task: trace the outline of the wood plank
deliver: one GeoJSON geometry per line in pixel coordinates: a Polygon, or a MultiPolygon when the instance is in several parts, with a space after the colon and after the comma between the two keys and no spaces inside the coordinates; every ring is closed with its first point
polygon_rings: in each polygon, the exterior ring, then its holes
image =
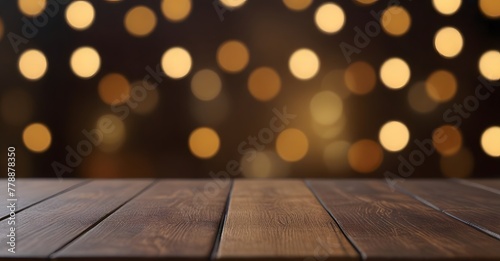
{"type": "Polygon", "coordinates": [[[472,226],[500,240],[500,195],[476,187],[468,186],[448,180],[408,180],[395,186],[397,188],[415,197],[420,201],[424,203],[432,206],[446,214],[472,226]]]}
{"type": "Polygon", "coordinates": [[[129,202],[87,233],[73,242],[52,257],[61,260],[86,260],[93,257],[93,260],[113,258],[117,259],[124,258],[156,258],[164,260],[209,260],[219,229],[220,224],[224,213],[230,186],[225,186],[213,195],[204,200],[199,197],[207,185],[213,181],[207,180],[166,180],[159,182],[142,194],[129,202]]]}
{"type": "MultiPolygon", "coordinates": [[[[15,220],[16,234],[16,254],[8,253],[6,236],[1,237],[0,244],[4,247],[0,247],[0,258],[48,258],[50,254],[62,247],[118,208],[129,199],[139,193],[153,181],[147,180],[96,180],[56,196],[24,210],[17,215],[15,220]]],[[[8,219],[0,222],[0,231],[9,231],[8,219]]]]}
{"type": "MultiPolygon", "coordinates": [[[[50,197],[89,181],[78,179],[65,179],[61,180],[53,179],[17,179],[15,183],[15,190],[17,200],[16,203],[16,211],[22,210],[32,205],[42,201],[50,197]]],[[[6,201],[8,197],[7,184],[7,180],[2,180],[0,184],[1,188],[0,191],[0,198],[2,201],[6,201]]],[[[8,217],[10,212],[8,208],[4,207],[0,209],[0,220],[8,217]]]]}
{"type": "Polygon", "coordinates": [[[325,180],[309,180],[308,184],[336,220],[347,236],[362,254],[364,260],[447,260],[455,258],[462,260],[500,260],[500,241],[478,231],[473,228],[419,202],[409,196],[397,191],[392,191],[390,187],[382,181],[374,180],[341,180],[337,181],[325,180]]]}
{"type": "Polygon", "coordinates": [[[493,193],[498,194],[500,195],[500,180],[496,179],[455,179],[453,180],[462,184],[478,188],[489,191],[493,193]]]}
{"type": "Polygon", "coordinates": [[[328,257],[337,260],[357,260],[359,256],[342,233],[334,221],[328,214],[315,197],[302,181],[296,180],[235,180],[227,214],[217,254],[217,258],[221,260],[266,260],[272,259],[281,260],[323,260],[328,257]]]}

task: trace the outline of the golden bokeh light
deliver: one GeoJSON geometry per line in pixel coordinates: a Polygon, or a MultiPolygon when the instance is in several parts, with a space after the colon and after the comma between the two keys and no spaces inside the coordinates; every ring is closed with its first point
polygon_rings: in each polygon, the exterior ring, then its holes
{"type": "Polygon", "coordinates": [[[220,45],[217,51],[217,61],[220,67],[225,71],[231,73],[237,73],[243,70],[247,65],[250,59],[250,55],[248,50],[244,43],[234,40],[230,40],[225,42],[220,45]]]}
{"type": "Polygon", "coordinates": [[[130,95],[131,88],[129,82],[123,75],[116,73],[111,73],[104,76],[100,81],[98,87],[98,92],[100,97],[103,102],[109,105],[113,105],[120,104],[125,102],[129,99],[130,95]]]}
{"type": "Polygon", "coordinates": [[[26,79],[31,80],[37,80],[43,77],[47,70],[48,65],[47,60],[45,56],[41,51],[33,49],[29,49],[21,54],[20,59],[19,57],[18,67],[21,73],[26,79]]]}
{"type": "Polygon", "coordinates": [[[446,156],[450,156],[455,154],[461,149],[462,145],[462,135],[459,129],[454,126],[450,125],[444,125],[434,130],[433,135],[433,144],[436,149],[441,155],[446,156]]]}
{"type": "Polygon", "coordinates": [[[500,52],[496,50],[490,50],[481,55],[479,62],[479,69],[482,76],[489,80],[496,81],[496,80],[500,80],[500,52]]]}
{"type": "Polygon", "coordinates": [[[191,56],[187,50],[181,47],[172,47],[165,52],[162,57],[161,61],[161,65],[164,72],[171,78],[175,79],[179,79],[184,77],[190,72],[192,65],[192,60],[191,56]]]}
{"type": "Polygon", "coordinates": [[[457,89],[457,81],[455,77],[451,72],[444,70],[439,70],[432,73],[427,79],[425,84],[427,93],[434,101],[439,102],[444,102],[448,101],[454,97],[456,93],[457,89]]]}
{"type": "Polygon", "coordinates": [[[479,7],[481,11],[485,16],[489,18],[496,19],[500,18],[500,1],[496,0],[479,0],[479,7]]]}
{"type": "Polygon", "coordinates": [[[372,66],[367,63],[362,61],[358,61],[353,63],[349,65],[347,69],[345,70],[344,79],[345,84],[350,91],[355,94],[359,95],[363,95],[369,93],[374,89],[376,82],[376,73],[372,66]]]}
{"type": "Polygon", "coordinates": [[[243,156],[240,163],[243,176],[250,178],[267,178],[272,177],[273,162],[266,152],[262,152],[252,151],[243,156]],[[249,157],[253,157],[253,160],[245,160],[249,157]],[[253,154],[252,156],[248,154],[253,154]]]}
{"type": "Polygon", "coordinates": [[[342,8],[338,5],[334,3],[328,2],[330,3],[325,3],[320,6],[316,11],[315,16],[315,22],[317,27],[323,32],[328,34],[332,34],[337,32],[341,30],[345,23],[345,14],[342,8]]]}
{"type": "Polygon", "coordinates": [[[370,5],[375,3],[376,2],[378,1],[376,0],[355,0],[356,3],[363,5],[370,5]]]}
{"type": "Polygon", "coordinates": [[[350,147],[350,143],[346,141],[336,141],[329,144],[324,148],[323,155],[323,159],[327,167],[330,171],[342,173],[348,169],[348,152],[350,147]]]}
{"type": "Polygon", "coordinates": [[[342,115],[343,109],[343,104],[341,99],[338,95],[331,91],[322,91],[313,96],[310,103],[310,111],[313,118],[317,123],[324,125],[330,125],[338,121],[342,115]]]}
{"type": "Polygon", "coordinates": [[[65,14],[65,18],[69,26],[76,30],[84,30],[90,27],[94,20],[95,15],[95,11],[91,3],[87,1],[74,1],[69,4],[66,10],[65,14]]]}
{"type": "Polygon", "coordinates": [[[281,79],[277,72],[273,68],[267,67],[261,67],[254,70],[250,75],[248,81],[248,89],[251,95],[256,99],[260,101],[268,101],[274,98],[279,92],[281,88],[281,79]]]}
{"type": "Polygon", "coordinates": [[[5,123],[16,126],[22,125],[29,121],[33,113],[34,104],[32,96],[29,93],[22,89],[13,89],[6,92],[1,95],[0,100],[0,108],[2,117],[5,123]]]}
{"type": "Polygon", "coordinates": [[[389,121],[382,126],[379,132],[379,139],[380,143],[385,149],[389,151],[394,152],[400,151],[406,147],[409,141],[410,133],[407,127],[402,122],[396,121],[389,121]]]}
{"type": "Polygon", "coordinates": [[[145,94],[138,94],[139,92],[138,90],[136,96],[137,103],[137,107],[132,107],[133,112],[142,115],[148,114],[153,112],[158,106],[160,98],[158,90],[149,84],[142,81],[138,81],[131,84],[131,92],[135,93],[134,92],[135,88],[140,88],[147,91],[145,94]]]}
{"type": "Polygon", "coordinates": [[[4,32],[5,30],[3,21],[0,16],[0,42],[3,38],[4,32]]]}
{"type": "Polygon", "coordinates": [[[127,31],[132,35],[138,37],[144,37],[150,34],[154,29],[157,23],[157,19],[155,13],[149,8],[145,6],[138,6],[129,10],[126,14],[124,20],[124,25],[127,31]]]}
{"type": "Polygon", "coordinates": [[[47,4],[47,0],[18,0],[18,6],[20,10],[24,15],[29,16],[36,16],[40,14],[44,11],[47,4]]]}
{"type": "Polygon", "coordinates": [[[441,157],[440,162],[440,168],[444,176],[451,178],[466,178],[471,176],[473,170],[474,164],[474,159],[472,153],[468,150],[463,148],[455,154],[451,156],[446,157],[446,156],[441,157]]]}
{"type": "Polygon", "coordinates": [[[486,154],[492,157],[500,157],[500,126],[494,126],[490,127],[484,131],[481,137],[481,145],[483,149],[486,154]]]}
{"type": "Polygon", "coordinates": [[[456,28],[452,27],[444,27],[437,32],[434,38],[434,46],[438,53],[444,57],[448,58],[452,58],[457,56],[461,51],[464,45],[463,40],[462,34],[456,28]]]}
{"type": "Polygon", "coordinates": [[[320,66],[320,62],[318,56],[312,50],[303,48],[295,51],[291,56],[289,60],[289,68],[292,74],[297,78],[301,80],[307,80],[312,78],[318,73],[320,66]]]}
{"type": "Polygon", "coordinates": [[[210,128],[206,127],[201,127],[196,129],[190,134],[189,139],[189,148],[192,154],[197,157],[203,159],[207,159],[211,158],[218,152],[220,145],[220,140],[218,135],[216,131],[210,128]]]}
{"type": "Polygon", "coordinates": [[[394,5],[396,6],[391,6],[386,9],[382,15],[381,20],[381,24],[384,31],[388,34],[392,36],[401,36],[407,33],[410,28],[411,24],[411,17],[407,10],[401,6],[394,5]]]}
{"type": "Polygon", "coordinates": [[[339,135],[344,131],[347,121],[345,116],[346,115],[342,114],[339,120],[333,124],[329,125],[326,125],[320,124],[315,121],[313,121],[312,126],[314,133],[318,136],[323,139],[330,139],[334,138],[339,135]]]}
{"type": "Polygon", "coordinates": [[[26,127],[23,132],[22,137],[24,145],[31,151],[37,153],[41,153],[47,150],[50,146],[52,141],[52,137],[51,133],[49,129],[46,125],[39,123],[33,123],[26,127]]]}
{"type": "Polygon", "coordinates": [[[78,76],[82,78],[89,78],[95,75],[98,71],[100,67],[101,61],[100,57],[98,53],[95,49],[91,47],[85,46],[86,47],[81,47],[75,50],[72,54],[70,60],[70,65],[73,72],[78,76]]]}
{"type": "Polygon", "coordinates": [[[369,173],[374,171],[379,168],[383,160],[383,153],[382,149],[379,144],[371,140],[366,139],[358,141],[352,145],[349,149],[348,154],[348,162],[352,169],[358,172],[363,173],[369,173]]]}
{"type": "Polygon", "coordinates": [[[200,100],[205,101],[209,101],[214,99],[218,96],[221,91],[222,87],[221,79],[217,73],[209,69],[204,69],[197,72],[193,77],[191,81],[191,90],[194,96],[200,100]]]}
{"type": "Polygon", "coordinates": [[[396,58],[391,58],[385,61],[382,65],[380,69],[380,77],[385,86],[391,89],[398,89],[402,88],[409,82],[411,75],[410,68],[406,62],[400,58],[394,57],[396,58]]]}
{"type": "Polygon", "coordinates": [[[229,9],[233,9],[242,7],[246,2],[246,0],[219,0],[220,3],[225,7],[229,9]]]}
{"type": "Polygon", "coordinates": [[[283,0],[284,5],[288,8],[293,11],[301,11],[306,9],[310,6],[313,1],[314,0],[283,0]]]}
{"type": "Polygon", "coordinates": [[[118,117],[112,114],[107,114],[100,117],[97,121],[96,125],[96,129],[100,131],[103,135],[103,138],[101,144],[99,144],[99,149],[105,152],[109,152],[110,153],[119,150],[125,141],[126,135],[126,130],[124,122],[118,117]]]}
{"type": "Polygon", "coordinates": [[[434,7],[440,14],[445,15],[451,15],[457,12],[460,7],[462,3],[462,0],[433,0],[432,2],[434,7]]]}
{"type": "Polygon", "coordinates": [[[301,160],[307,154],[309,147],[309,142],[307,137],[301,130],[293,128],[288,128],[281,132],[278,136],[276,142],[276,151],[279,156],[285,161],[290,162],[295,162],[301,160]]]}
{"type": "Polygon", "coordinates": [[[428,93],[426,89],[426,85],[422,82],[417,82],[410,87],[408,94],[408,100],[410,107],[414,110],[419,113],[428,113],[432,111],[437,107],[438,103],[429,97],[428,93]]]}
{"type": "Polygon", "coordinates": [[[191,11],[192,7],[192,1],[190,0],[163,0],[161,6],[161,8],[162,12],[166,19],[172,22],[180,22],[186,19],[189,15],[191,11]]]}

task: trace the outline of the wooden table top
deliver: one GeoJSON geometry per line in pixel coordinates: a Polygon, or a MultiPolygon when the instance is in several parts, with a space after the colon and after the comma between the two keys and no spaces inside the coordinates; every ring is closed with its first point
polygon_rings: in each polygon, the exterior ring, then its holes
{"type": "MultiPolygon", "coordinates": [[[[302,261],[331,260],[500,260],[500,180],[408,180],[399,183],[393,188],[382,180],[301,180],[297,179],[279,180],[189,180],[169,179],[159,180],[137,179],[94,180],[72,179],[58,180],[36,179],[16,180],[16,219],[7,207],[0,208],[0,259],[18,258],[27,259],[88,260],[136,260],[151,259],[174,260],[298,260],[302,261]],[[15,227],[15,253],[8,252],[8,232],[15,227]]],[[[3,189],[0,194],[3,199],[8,199],[6,181],[1,181],[3,189]]]]}

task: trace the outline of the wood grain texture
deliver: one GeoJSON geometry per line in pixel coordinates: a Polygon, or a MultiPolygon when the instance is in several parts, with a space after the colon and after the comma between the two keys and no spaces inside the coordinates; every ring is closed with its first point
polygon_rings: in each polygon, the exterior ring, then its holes
{"type": "Polygon", "coordinates": [[[408,180],[402,183],[398,183],[396,187],[401,190],[411,195],[420,201],[433,207],[454,218],[470,225],[500,240],[500,195],[480,188],[465,185],[449,180],[408,180]]]}
{"type": "MultiPolygon", "coordinates": [[[[22,210],[29,206],[30,206],[44,200],[49,197],[61,192],[72,188],[88,181],[80,179],[66,179],[62,180],[52,179],[17,179],[15,183],[16,197],[17,198],[16,205],[16,211],[22,210]]],[[[0,184],[1,187],[0,192],[0,199],[5,202],[8,197],[7,184],[7,180],[2,180],[0,184]]],[[[0,219],[6,218],[9,214],[9,211],[5,206],[0,209],[0,219]]]]}
{"type": "Polygon", "coordinates": [[[230,186],[225,186],[216,193],[204,193],[206,185],[214,181],[202,180],[166,180],[157,183],[139,196],[132,200],[84,235],[57,253],[53,257],[59,260],[73,260],[77,259],[86,260],[92,257],[103,260],[126,258],[130,259],[155,258],[166,260],[209,260],[224,212],[230,186]]]}
{"type": "Polygon", "coordinates": [[[492,179],[454,179],[453,181],[460,183],[464,185],[470,186],[482,189],[500,195],[500,180],[492,179]]]}
{"type": "MultiPolygon", "coordinates": [[[[46,200],[19,213],[16,217],[16,251],[14,255],[7,251],[6,236],[1,236],[0,258],[40,258],[48,258],[52,253],[66,244],[116,209],[149,185],[153,181],[145,180],[96,180],[46,200]]],[[[3,220],[0,224],[0,231],[8,231],[10,227],[7,222],[9,220],[3,220]]]]}
{"type": "Polygon", "coordinates": [[[334,221],[320,204],[302,180],[235,180],[233,187],[232,194],[217,254],[217,258],[221,260],[239,260],[243,258],[247,260],[324,260],[328,258],[335,260],[357,260],[359,256],[342,233],[334,221]]]}
{"type": "Polygon", "coordinates": [[[452,259],[461,260],[500,260],[500,241],[478,231],[473,228],[419,202],[409,196],[397,191],[392,191],[390,187],[382,181],[370,180],[341,180],[337,181],[323,180],[309,180],[308,184],[336,220],[347,236],[362,254],[364,260],[448,260],[452,259]]]}

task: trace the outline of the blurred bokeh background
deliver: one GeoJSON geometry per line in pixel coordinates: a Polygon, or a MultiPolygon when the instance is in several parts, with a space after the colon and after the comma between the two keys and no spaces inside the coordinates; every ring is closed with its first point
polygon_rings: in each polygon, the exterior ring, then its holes
{"type": "Polygon", "coordinates": [[[377,0],[322,1],[302,0],[249,1],[239,0],[87,1],[50,0],[0,1],[0,124],[1,147],[16,146],[17,177],[157,177],[206,178],[228,174],[233,177],[382,177],[389,175],[412,177],[496,177],[500,171],[500,92],[494,92],[500,85],[500,0],[391,1],[377,0]]]}

